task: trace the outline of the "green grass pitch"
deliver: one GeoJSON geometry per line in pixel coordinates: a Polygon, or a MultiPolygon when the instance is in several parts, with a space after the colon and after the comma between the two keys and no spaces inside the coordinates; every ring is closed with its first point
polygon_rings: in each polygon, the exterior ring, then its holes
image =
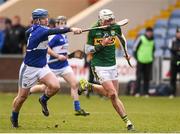
{"type": "MultiPolygon", "coordinates": [[[[12,129],[9,119],[11,112],[11,106],[12,101],[16,94],[10,94],[0,93],[0,132],[12,132],[16,133],[19,132],[24,133],[28,132],[32,133],[33,132],[47,132],[45,133],[54,132],[68,132],[72,133],[77,132],[79,133],[84,132],[107,132],[105,133],[112,132],[127,132],[124,124],[111,105],[110,101],[106,99],[99,98],[98,96],[92,96],[89,100],[83,96],[80,97],[82,107],[91,113],[91,115],[87,117],[80,117],[74,115],[72,98],[68,95],[56,95],[49,101],[50,117],[44,117],[41,112],[41,108],[37,98],[41,95],[39,94],[31,95],[25,103],[22,109],[20,114],[19,123],[21,127],[17,129],[12,129]]],[[[135,125],[136,132],[180,132],[180,98],[170,99],[167,97],[158,97],[142,98],[144,97],[137,98],[125,96],[122,96],[121,99],[124,103],[129,117],[135,125]]]]}

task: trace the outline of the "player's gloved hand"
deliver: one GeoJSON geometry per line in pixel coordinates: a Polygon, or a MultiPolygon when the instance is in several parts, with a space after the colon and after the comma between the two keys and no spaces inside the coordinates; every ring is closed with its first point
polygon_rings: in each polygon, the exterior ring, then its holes
{"type": "Polygon", "coordinates": [[[113,43],[112,37],[106,37],[105,39],[104,37],[101,44],[104,46],[106,46],[113,43]]]}
{"type": "Polygon", "coordinates": [[[58,55],[57,59],[61,61],[63,61],[67,59],[67,56],[62,55],[58,55]]]}
{"type": "Polygon", "coordinates": [[[75,33],[73,34],[81,34],[82,33],[82,29],[81,28],[77,28],[73,27],[72,26],[71,31],[75,33]]]}

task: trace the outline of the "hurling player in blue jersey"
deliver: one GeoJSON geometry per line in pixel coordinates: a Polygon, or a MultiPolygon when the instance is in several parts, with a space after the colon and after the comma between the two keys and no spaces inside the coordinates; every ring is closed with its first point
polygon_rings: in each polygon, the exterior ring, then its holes
{"type": "Polygon", "coordinates": [[[23,104],[27,98],[28,97],[30,88],[35,85],[37,81],[41,81],[40,82],[45,84],[48,88],[46,88],[45,92],[39,99],[39,101],[42,107],[42,111],[45,116],[49,116],[49,112],[47,106],[47,101],[54,95],[59,91],[60,85],[58,79],[55,75],[56,74],[52,73],[47,64],[47,58],[46,60],[47,52],[54,57],[55,57],[60,60],[64,60],[64,56],[57,54],[48,48],[48,36],[51,35],[61,33],[61,34],[73,31],[75,34],[79,34],[83,31],[82,30],[78,28],[74,28],[64,27],[63,29],[57,28],[50,29],[46,27],[48,23],[48,11],[44,9],[35,9],[32,13],[33,25],[27,30],[26,34],[27,38],[27,48],[25,57],[20,69],[19,74],[19,87],[18,94],[14,100],[13,103],[12,114],[10,118],[11,120],[12,125],[14,128],[18,128],[18,118],[19,112],[23,104]]]}
{"type": "MultiPolygon", "coordinates": [[[[55,73],[57,77],[58,76],[63,77],[66,82],[71,86],[71,96],[73,97],[74,101],[74,110],[76,111],[75,115],[80,115],[84,116],[89,115],[89,113],[84,111],[84,109],[81,109],[79,100],[78,91],[78,82],[74,73],[66,58],[67,58],[68,52],[68,42],[67,35],[65,34],[55,34],[57,35],[53,35],[49,36],[49,42],[48,42],[50,49],[51,49],[56,53],[60,55],[64,56],[64,60],[60,60],[48,64],[53,73],[55,73]]],[[[65,16],[58,16],[56,20],[56,27],[63,29],[65,26],[66,28],[66,23],[67,21],[65,16]]],[[[43,91],[46,89],[46,85],[42,84],[34,86],[30,90],[30,92],[33,93],[41,91],[43,91]]],[[[54,56],[50,56],[49,61],[56,59],[54,56]]]]}

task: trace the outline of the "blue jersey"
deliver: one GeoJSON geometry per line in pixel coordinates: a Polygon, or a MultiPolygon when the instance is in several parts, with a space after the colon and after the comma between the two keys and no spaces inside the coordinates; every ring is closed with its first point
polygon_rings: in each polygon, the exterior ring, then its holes
{"type": "Polygon", "coordinates": [[[70,29],[65,27],[64,29],[54,28],[55,29],[50,29],[47,27],[39,25],[35,24],[37,25],[32,25],[32,27],[30,27],[26,32],[27,37],[28,35],[27,48],[26,53],[24,61],[25,64],[29,66],[36,67],[40,67],[38,68],[44,67],[47,63],[47,58],[46,58],[48,46],[48,36],[53,34],[64,33],[70,32],[70,29]]]}
{"type": "MultiPolygon", "coordinates": [[[[67,55],[68,53],[68,40],[66,35],[64,34],[56,34],[58,35],[53,35],[49,37],[49,41],[48,44],[51,49],[56,53],[63,55],[67,55]]],[[[49,64],[49,67],[52,69],[60,69],[69,65],[67,60],[63,60],[65,61],[57,61],[49,64]]],[[[56,59],[52,56],[50,56],[49,60],[51,60],[56,59]]]]}

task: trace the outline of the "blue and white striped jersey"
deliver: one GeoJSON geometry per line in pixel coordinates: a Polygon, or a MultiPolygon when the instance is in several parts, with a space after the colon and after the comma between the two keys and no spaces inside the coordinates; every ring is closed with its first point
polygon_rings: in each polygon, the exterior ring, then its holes
{"type": "Polygon", "coordinates": [[[38,67],[40,68],[45,66],[47,63],[47,58],[46,58],[48,46],[48,36],[51,35],[61,33],[63,34],[64,33],[70,32],[70,28],[65,27],[64,29],[54,28],[55,29],[50,29],[47,27],[36,24],[37,25],[32,25],[32,27],[30,27],[26,32],[27,37],[28,35],[27,48],[26,53],[24,61],[25,64],[29,66],[38,67]]]}
{"type": "MultiPolygon", "coordinates": [[[[67,35],[63,34],[56,34],[58,35],[53,35],[49,36],[49,40],[48,44],[49,46],[54,52],[59,54],[66,55],[68,54],[68,42],[67,35]]],[[[67,60],[63,61],[57,61],[49,64],[49,67],[53,69],[60,69],[69,65],[67,60]]],[[[50,56],[49,61],[55,59],[54,57],[50,56]]]]}

